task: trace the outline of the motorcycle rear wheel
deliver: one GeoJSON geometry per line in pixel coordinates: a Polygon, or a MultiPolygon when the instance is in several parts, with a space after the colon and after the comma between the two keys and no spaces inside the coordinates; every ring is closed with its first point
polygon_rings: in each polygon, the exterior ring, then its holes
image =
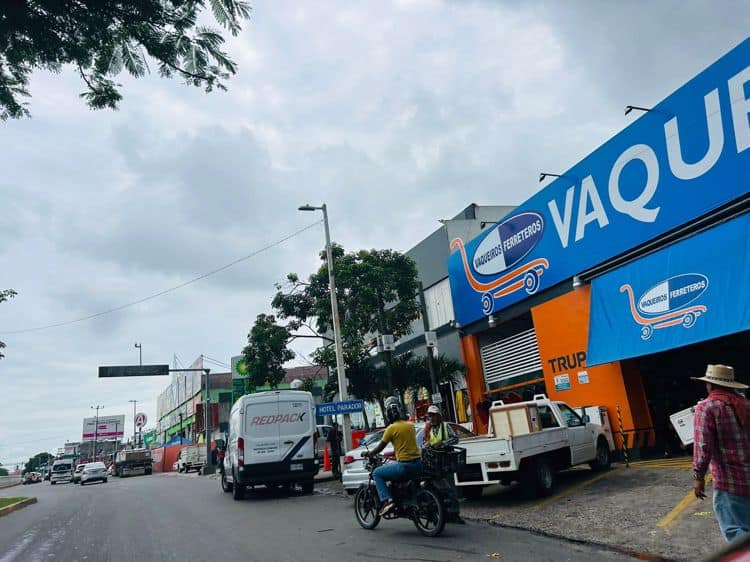
{"type": "Polygon", "coordinates": [[[381,517],[378,512],[379,510],[379,502],[377,498],[377,493],[374,486],[363,486],[358,489],[354,501],[354,506],[356,518],[361,527],[368,530],[372,530],[379,524],[381,517]]]}
{"type": "Polygon", "coordinates": [[[415,496],[415,511],[412,518],[416,527],[424,536],[433,537],[439,536],[443,532],[446,522],[446,514],[444,506],[437,494],[432,490],[426,488],[418,491],[415,496]]]}

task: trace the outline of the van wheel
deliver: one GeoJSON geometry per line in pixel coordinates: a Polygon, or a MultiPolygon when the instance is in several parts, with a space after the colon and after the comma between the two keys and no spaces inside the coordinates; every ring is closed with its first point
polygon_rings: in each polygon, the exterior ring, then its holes
{"type": "Polygon", "coordinates": [[[244,499],[245,495],[245,487],[236,482],[232,484],[232,496],[235,501],[239,501],[244,499]]]}
{"type": "Polygon", "coordinates": [[[302,493],[308,495],[313,493],[314,491],[314,478],[309,480],[301,483],[302,493]]]}
{"type": "Polygon", "coordinates": [[[601,471],[609,469],[611,465],[611,459],[609,446],[605,438],[599,437],[597,442],[596,455],[595,459],[589,463],[589,465],[593,471],[601,471]]]}
{"type": "Polygon", "coordinates": [[[222,473],[221,478],[221,487],[223,491],[223,492],[228,493],[233,491],[233,484],[228,482],[226,479],[226,477],[225,473],[222,473]]]}

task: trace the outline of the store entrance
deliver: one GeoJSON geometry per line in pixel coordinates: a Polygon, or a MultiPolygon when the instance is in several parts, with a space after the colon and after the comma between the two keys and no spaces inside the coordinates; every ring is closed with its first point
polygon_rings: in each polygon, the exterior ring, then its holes
{"type": "Polygon", "coordinates": [[[676,456],[692,454],[691,448],[683,446],[673,429],[669,420],[670,415],[694,405],[706,396],[705,385],[698,381],[694,381],[689,377],[702,377],[705,373],[706,365],[719,363],[733,366],[738,379],[744,382],[750,381],[750,361],[747,354],[750,349],[750,330],[739,333],[631,360],[623,363],[632,363],[641,373],[647,401],[649,406],[655,433],[655,445],[653,450],[643,452],[652,456],[676,456]]]}

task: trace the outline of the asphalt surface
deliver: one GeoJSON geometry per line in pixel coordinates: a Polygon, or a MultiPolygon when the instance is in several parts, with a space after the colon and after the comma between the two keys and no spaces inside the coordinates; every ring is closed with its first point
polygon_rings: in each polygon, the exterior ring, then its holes
{"type": "Polygon", "coordinates": [[[108,483],[82,486],[67,484],[52,486],[47,483],[14,487],[0,491],[0,496],[37,496],[38,503],[0,519],[0,562],[82,561],[111,562],[145,560],[192,562],[214,560],[230,561],[369,560],[436,560],[569,561],[633,560],[622,555],[582,545],[480,523],[470,523],[465,526],[448,525],[442,537],[432,539],[421,536],[411,522],[405,520],[385,521],[374,531],[363,530],[356,524],[350,499],[321,494],[305,496],[298,493],[284,495],[259,489],[239,503],[220,491],[218,480],[194,475],[151,475],[122,479],[110,478],[108,483]]]}

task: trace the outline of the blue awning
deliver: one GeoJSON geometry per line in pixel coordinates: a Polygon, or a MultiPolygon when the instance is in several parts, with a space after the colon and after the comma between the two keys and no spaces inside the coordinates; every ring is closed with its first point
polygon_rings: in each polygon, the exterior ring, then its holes
{"type": "Polygon", "coordinates": [[[624,266],[592,280],[590,325],[587,360],[589,366],[655,353],[750,329],[750,214],[745,214],[624,266]]]}

